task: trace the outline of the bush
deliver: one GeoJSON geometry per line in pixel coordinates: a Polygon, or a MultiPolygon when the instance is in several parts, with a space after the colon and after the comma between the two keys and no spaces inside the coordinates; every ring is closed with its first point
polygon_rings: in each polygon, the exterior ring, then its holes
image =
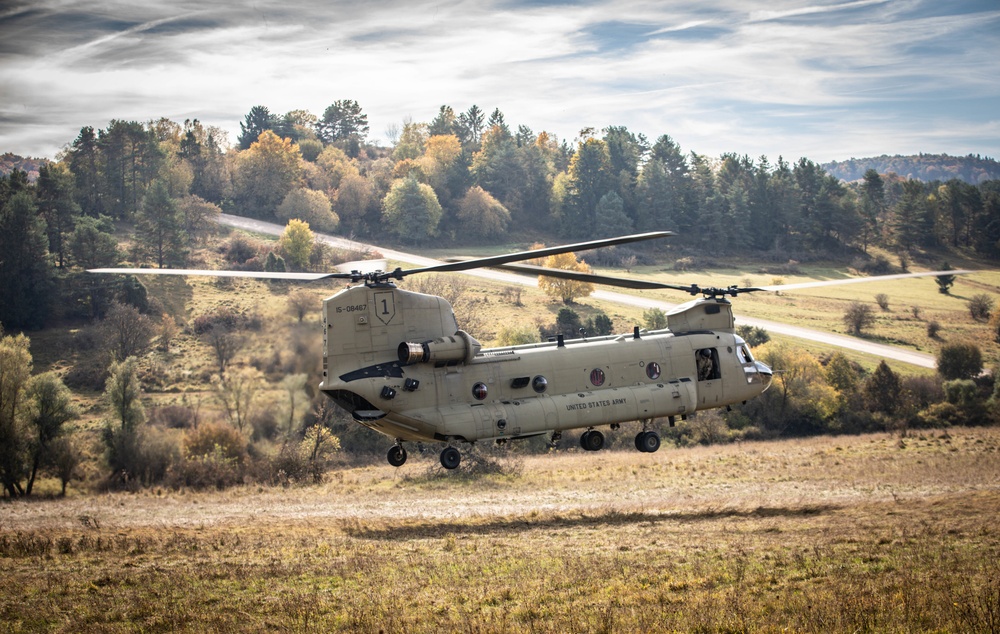
{"type": "Polygon", "coordinates": [[[257,256],[260,250],[260,244],[242,232],[236,232],[230,239],[224,248],[224,253],[227,260],[235,264],[244,264],[257,256]]]}
{"type": "Polygon", "coordinates": [[[885,275],[893,272],[892,266],[888,258],[883,255],[876,255],[876,257],[864,259],[860,258],[853,261],[850,266],[860,272],[869,275],[885,275]]]}
{"type": "Polygon", "coordinates": [[[770,341],[770,335],[765,329],[755,326],[745,325],[741,325],[736,328],[737,334],[752,348],[762,345],[770,341]]]}
{"type": "Polygon", "coordinates": [[[192,428],[196,426],[198,421],[198,416],[196,412],[189,407],[177,405],[162,406],[164,407],[153,408],[149,413],[149,422],[163,427],[172,428],[192,428]]]}
{"type": "Polygon", "coordinates": [[[124,429],[107,425],[103,430],[103,440],[107,450],[106,457],[111,474],[107,483],[109,487],[131,490],[161,482],[170,471],[181,462],[181,453],[176,434],[170,431],[151,428],[134,430],[124,429]]]}
{"type": "Polygon", "coordinates": [[[191,327],[195,335],[201,335],[210,331],[217,326],[221,326],[231,332],[239,330],[259,330],[262,326],[262,317],[256,313],[239,312],[229,306],[219,306],[215,311],[197,316],[191,321],[191,327]]]}
{"type": "Polygon", "coordinates": [[[668,322],[666,313],[662,309],[656,308],[652,308],[643,312],[643,319],[644,325],[647,330],[660,330],[666,328],[668,322]]]}
{"type": "Polygon", "coordinates": [[[500,347],[521,345],[540,342],[539,329],[531,325],[509,325],[501,327],[497,335],[496,345],[500,347]]]}
{"type": "Polygon", "coordinates": [[[226,457],[222,448],[217,446],[208,454],[188,458],[170,472],[166,483],[172,487],[211,488],[221,489],[243,482],[243,470],[239,462],[233,458],[226,457]]]}
{"type": "Polygon", "coordinates": [[[957,342],[945,344],[941,347],[937,360],[938,373],[946,380],[963,379],[973,379],[983,371],[983,361],[981,351],[977,345],[971,342],[957,342]]]}
{"type": "Polygon", "coordinates": [[[882,311],[889,311],[889,296],[884,293],[880,293],[875,295],[875,301],[882,311]]]}
{"type": "Polygon", "coordinates": [[[993,309],[994,301],[992,297],[986,294],[977,294],[972,297],[968,303],[970,314],[974,320],[981,322],[989,320],[992,309],[993,309]]]}
{"type": "Polygon", "coordinates": [[[927,323],[927,334],[929,338],[933,339],[937,339],[939,335],[941,328],[941,324],[936,320],[932,320],[927,323]]]}
{"type": "Polygon", "coordinates": [[[252,430],[252,440],[256,441],[263,440],[271,440],[275,438],[278,432],[279,426],[278,422],[272,409],[269,408],[252,414],[250,418],[250,423],[252,430]]]}
{"type": "Polygon", "coordinates": [[[184,440],[185,453],[188,458],[210,456],[217,453],[226,459],[230,459],[239,463],[243,462],[247,454],[247,442],[239,432],[233,427],[223,423],[206,423],[195,429],[188,431],[184,440]]]}
{"type": "Polygon", "coordinates": [[[557,332],[565,335],[567,339],[577,337],[582,326],[581,320],[578,314],[573,310],[569,308],[563,307],[558,312],[556,324],[557,332]]]}

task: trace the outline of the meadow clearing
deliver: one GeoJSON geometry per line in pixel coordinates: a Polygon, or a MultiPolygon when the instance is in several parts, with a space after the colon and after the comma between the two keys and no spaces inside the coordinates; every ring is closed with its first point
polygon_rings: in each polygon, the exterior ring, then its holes
{"type": "Polygon", "coordinates": [[[96,494],[0,503],[0,631],[114,632],[123,631],[523,632],[756,631],[831,632],[1000,632],[1000,428],[958,428],[912,432],[661,449],[658,453],[561,451],[546,456],[506,456],[504,474],[468,478],[439,468],[436,451],[413,455],[405,467],[369,466],[331,472],[321,485],[285,487],[248,486],[203,493],[150,489],[137,493],[96,494]]]}

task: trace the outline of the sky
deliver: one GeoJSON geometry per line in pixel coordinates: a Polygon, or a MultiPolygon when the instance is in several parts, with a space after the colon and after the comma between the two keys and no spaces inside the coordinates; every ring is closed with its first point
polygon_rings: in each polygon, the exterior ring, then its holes
{"type": "Polygon", "coordinates": [[[240,123],[253,106],[264,105],[275,115],[302,108],[318,115],[336,100],[355,99],[369,117],[370,141],[391,146],[389,130],[407,121],[430,122],[445,103],[461,113],[474,104],[489,113],[498,107],[513,129],[522,124],[573,143],[582,129],[623,126],[652,140],[667,133],[685,150],[714,157],[727,152],[794,161],[803,156],[818,162],[892,154],[940,153],[1000,157],[1000,3],[995,0],[684,0],[591,0],[587,1],[505,0],[261,0],[248,2],[201,0],[0,0],[0,152],[53,159],[87,126],[104,129],[111,120],[195,119],[226,131],[235,145],[240,123]]]}

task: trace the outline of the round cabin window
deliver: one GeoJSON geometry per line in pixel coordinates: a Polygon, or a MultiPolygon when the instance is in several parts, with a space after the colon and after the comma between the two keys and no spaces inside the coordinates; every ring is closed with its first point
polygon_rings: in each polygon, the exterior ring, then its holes
{"type": "Polygon", "coordinates": [[[487,397],[488,389],[486,385],[482,382],[478,382],[473,386],[472,393],[474,397],[478,400],[483,400],[487,397]]]}
{"type": "Polygon", "coordinates": [[[655,380],[660,376],[661,370],[659,364],[655,362],[649,362],[646,367],[646,373],[649,379],[655,380]]]}
{"type": "Polygon", "coordinates": [[[531,383],[533,390],[537,393],[542,393],[546,391],[548,382],[544,376],[538,375],[533,378],[531,383]]]}
{"type": "Polygon", "coordinates": [[[603,385],[605,381],[605,374],[603,370],[599,368],[592,369],[590,376],[590,380],[593,385],[598,387],[603,385]]]}

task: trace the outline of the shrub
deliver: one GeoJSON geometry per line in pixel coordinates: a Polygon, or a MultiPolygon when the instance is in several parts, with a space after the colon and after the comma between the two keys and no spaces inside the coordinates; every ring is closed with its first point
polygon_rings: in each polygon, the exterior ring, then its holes
{"type": "Polygon", "coordinates": [[[565,334],[567,338],[572,338],[578,336],[579,331],[582,326],[581,320],[578,314],[573,310],[569,308],[563,307],[558,312],[556,324],[558,332],[565,334]]]}
{"type": "Polygon", "coordinates": [[[256,313],[239,312],[229,306],[219,306],[213,312],[200,315],[194,318],[191,323],[191,327],[195,335],[201,335],[211,330],[217,326],[223,326],[227,331],[248,330],[259,330],[262,325],[262,317],[256,313]]]}
{"type": "Polygon", "coordinates": [[[242,463],[247,453],[247,442],[239,432],[231,426],[221,423],[206,423],[193,430],[188,431],[184,440],[185,455],[189,458],[208,456],[217,453],[226,459],[234,460],[238,463],[242,463]]]}
{"type": "Polygon", "coordinates": [[[221,447],[216,446],[209,454],[186,458],[183,463],[172,469],[166,481],[171,486],[177,487],[184,486],[194,488],[213,488],[222,489],[240,483],[243,479],[243,470],[237,460],[226,457],[221,447]]]}
{"type": "Polygon", "coordinates": [[[762,345],[770,341],[770,335],[765,329],[755,326],[745,325],[741,325],[736,328],[737,334],[752,348],[762,345]]]}
{"type": "Polygon", "coordinates": [[[497,346],[502,347],[535,343],[540,342],[539,329],[531,325],[508,325],[501,328],[497,335],[497,346]]]}
{"type": "Polygon", "coordinates": [[[875,295],[875,301],[882,311],[889,311],[889,296],[884,293],[880,293],[875,295]]]}
{"type": "Polygon", "coordinates": [[[242,232],[236,232],[230,239],[224,248],[225,257],[231,262],[235,264],[244,264],[258,255],[260,248],[258,243],[242,232]]]}
{"type": "Polygon", "coordinates": [[[991,312],[993,308],[994,302],[993,298],[986,294],[976,294],[970,299],[968,303],[970,314],[974,320],[982,322],[989,320],[991,312]]]}
{"type": "Polygon", "coordinates": [[[613,322],[605,313],[601,312],[588,321],[588,330],[592,331],[595,335],[603,336],[612,334],[613,330],[613,322]]]}
{"type": "Polygon", "coordinates": [[[274,439],[278,432],[279,426],[273,410],[269,408],[252,414],[249,421],[252,429],[252,440],[256,441],[274,439]]]}
{"type": "Polygon", "coordinates": [[[647,330],[659,330],[667,327],[667,315],[662,309],[656,308],[652,308],[643,312],[643,319],[644,325],[647,330]]]}
{"type": "Polygon", "coordinates": [[[983,362],[981,350],[976,344],[969,342],[956,342],[946,344],[941,347],[937,360],[938,373],[946,380],[963,379],[973,379],[983,371],[983,362]]]}
{"type": "Polygon", "coordinates": [[[927,334],[929,338],[933,339],[937,339],[941,329],[941,324],[936,320],[932,320],[927,323],[927,334]]]}
{"type": "Polygon", "coordinates": [[[177,405],[168,405],[150,410],[149,415],[149,420],[151,424],[155,424],[169,428],[192,428],[197,426],[198,416],[196,412],[189,407],[177,405]]]}
{"type": "Polygon", "coordinates": [[[875,257],[866,259],[858,259],[852,262],[852,267],[859,271],[868,275],[884,275],[892,272],[892,266],[888,258],[883,255],[876,255],[875,257]]]}

